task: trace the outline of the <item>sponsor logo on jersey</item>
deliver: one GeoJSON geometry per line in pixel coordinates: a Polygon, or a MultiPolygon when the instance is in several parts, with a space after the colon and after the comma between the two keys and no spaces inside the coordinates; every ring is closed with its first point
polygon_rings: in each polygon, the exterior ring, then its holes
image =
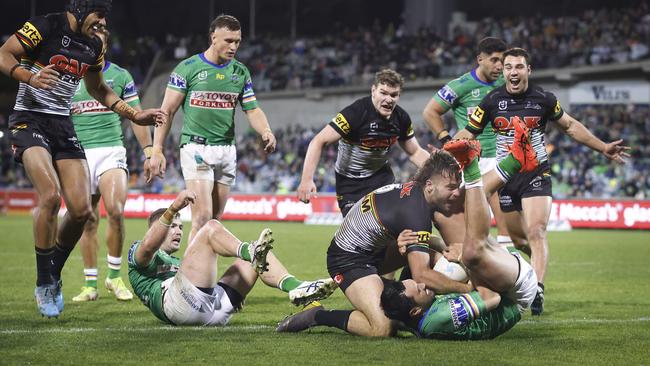
{"type": "Polygon", "coordinates": [[[192,91],[190,95],[190,106],[207,109],[234,109],[237,103],[238,93],[219,92],[199,91],[192,91]]]}
{"type": "Polygon", "coordinates": [[[198,76],[197,74],[198,79],[202,81],[202,80],[206,80],[208,75],[207,71],[204,70],[204,71],[199,72],[198,76]]]}
{"type": "MultiPolygon", "coordinates": [[[[499,116],[494,119],[493,124],[495,129],[500,131],[509,130],[514,130],[514,117],[507,118],[502,116],[499,116]]],[[[541,117],[537,116],[524,116],[522,119],[527,127],[532,129],[541,127],[540,126],[541,117]]]]}
{"type": "Polygon", "coordinates": [[[499,100],[498,106],[499,110],[506,110],[508,105],[508,102],[505,100],[501,100],[500,102],[499,100]]]}
{"type": "Polygon", "coordinates": [[[70,39],[68,36],[63,36],[62,41],[62,46],[64,47],[68,47],[70,43],[71,40],[70,39]]]}
{"type": "Polygon", "coordinates": [[[470,122],[474,121],[475,122],[477,123],[473,124],[475,123],[471,123],[476,127],[481,124],[482,121],[484,116],[484,112],[480,107],[476,107],[476,108],[471,115],[470,122]]]}
{"type": "Polygon", "coordinates": [[[124,96],[135,95],[137,94],[137,89],[134,82],[133,81],[129,81],[124,87],[123,94],[124,96]]]}
{"type": "Polygon", "coordinates": [[[404,183],[400,192],[400,198],[404,198],[406,196],[410,196],[412,190],[415,185],[415,182],[411,181],[411,182],[404,183]]]}
{"type": "Polygon", "coordinates": [[[467,324],[469,320],[469,315],[467,311],[463,305],[463,301],[459,298],[454,299],[449,299],[448,304],[450,305],[452,321],[455,329],[459,329],[467,324]]]}
{"type": "Polygon", "coordinates": [[[336,124],[343,133],[347,135],[350,131],[351,129],[350,125],[344,116],[340,113],[338,113],[334,119],[335,124],[336,124]]]}
{"type": "Polygon", "coordinates": [[[114,113],[105,106],[99,102],[95,100],[87,100],[81,101],[73,102],[71,106],[71,113],[76,115],[86,113],[114,113]]]}
{"type": "Polygon", "coordinates": [[[32,47],[36,47],[43,39],[38,30],[34,25],[27,21],[23,26],[18,32],[18,33],[24,37],[30,42],[32,47]]]}
{"type": "Polygon", "coordinates": [[[562,110],[562,108],[560,104],[559,100],[557,100],[554,109],[554,114],[558,115],[557,114],[562,110]]]}
{"type": "Polygon", "coordinates": [[[186,89],[187,87],[186,79],[176,73],[171,73],[169,78],[168,85],[178,88],[182,89],[186,89]]]}
{"type": "Polygon", "coordinates": [[[542,108],[539,104],[535,103],[536,104],[531,103],[533,102],[527,101],[525,107],[524,105],[524,109],[528,109],[541,110],[542,108]]]}
{"type": "Polygon", "coordinates": [[[419,231],[417,232],[418,238],[418,243],[428,245],[430,241],[430,239],[431,233],[426,231],[419,231]]]}
{"type": "Polygon", "coordinates": [[[236,84],[240,81],[240,77],[238,75],[234,74],[232,74],[231,77],[231,82],[235,84],[236,84]]]}
{"type": "Polygon", "coordinates": [[[22,124],[18,124],[12,127],[11,130],[12,135],[16,135],[19,131],[20,130],[25,129],[28,127],[26,123],[20,123],[22,124]]]}
{"type": "Polygon", "coordinates": [[[439,90],[437,94],[441,99],[449,104],[453,104],[457,98],[457,94],[447,85],[444,86],[444,87],[439,90]]]}
{"type": "Polygon", "coordinates": [[[362,147],[370,149],[374,149],[378,148],[380,149],[384,149],[388,148],[398,141],[398,136],[391,136],[393,137],[376,138],[370,137],[361,139],[360,143],[362,147]]]}
{"type": "Polygon", "coordinates": [[[66,56],[59,54],[53,56],[49,59],[49,63],[53,65],[56,70],[69,74],[71,74],[79,78],[83,78],[87,71],[90,65],[82,62],[82,63],[75,59],[66,57],[66,56]]]}
{"type": "Polygon", "coordinates": [[[217,73],[215,77],[218,80],[223,80],[225,79],[225,75],[221,74],[222,73],[217,73]]]}

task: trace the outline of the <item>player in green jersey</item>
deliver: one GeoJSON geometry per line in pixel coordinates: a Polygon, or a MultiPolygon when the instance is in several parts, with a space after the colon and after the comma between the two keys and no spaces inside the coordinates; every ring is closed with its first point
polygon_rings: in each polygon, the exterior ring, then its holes
{"type": "MultiPolygon", "coordinates": [[[[506,44],[499,38],[488,37],[481,40],[478,45],[476,58],[478,66],[474,69],[451,81],[444,86],[434,95],[425,108],[423,114],[425,121],[443,144],[451,139],[441,116],[451,109],[459,132],[467,125],[469,117],[474,111],[483,98],[492,90],[504,84],[502,73],[502,54],[506,49],[506,44]]],[[[487,128],[476,138],[481,142],[482,150],[481,160],[479,162],[482,174],[493,170],[496,165],[496,137],[493,128],[487,128]]],[[[490,205],[496,221],[498,230],[497,241],[504,246],[512,246],[512,242],[509,236],[503,214],[500,208],[498,195],[494,194],[490,199],[490,205]]],[[[459,232],[459,241],[463,240],[463,233],[459,232]]]]}
{"type": "MultiPolygon", "coordinates": [[[[76,302],[93,301],[98,298],[97,283],[98,272],[97,259],[98,242],[96,237],[99,221],[98,202],[102,197],[108,220],[106,235],[108,273],[105,282],[105,287],[116,296],[117,300],[131,300],[133,296],[120,276],[121,259],[124,236],[123,212],[127,194],[127,185],[128,175],[126,150],[123,144],[123,137],[120,116],[102,105],[88,93],[82,80],[73,98],[71,114],[77,136],[85,152],[90,174],[90,188],[93,213],[85,224],[83,233],[79,243],[84,265],[85,283],[80,293],[71,300],[76,302]]],[[[128,71],[106,60],[102,72],[107,85],[121,98],[137,111],[141,110],[139,97],[132,77],[128,71]]],[[[131,122],[131,126],[138,141],[147,156],[150,152],[152,142],[150,129],[146,126],[140,126],[131,122]]],[[[147,158],[145,160],[145,172],[149,170],[147,158]]],[[[108,31],[104,36],[108,39],[108,31]]]]}
{"type": "Polygon", "coordinates": [[[169,208],[156,210],[149,216],[149,228],[142,241],[136,241],[128,252],[129,278],[135,293],[157,318],[174,325],[199,325],[218,326],[227,324],[233,314],[241,309],[244,299],[259,278],[267,285],[287,292],[292,303],[300,305],[328,297],[337,287],[333,280],[300,281],[293,277],[271,252],[273,239],[271,229],[263,229],[257,241],[241,242],[217,220],[211,220],[198,231],[186,250],[182,261],[170,255],[179,250],[183,234],[179,211],[190,204],[198,202],[197,194],[186,189],[179,194],[169,208]],[[238,257],[217,282],[217,261],[219,257],[238,257]]]}
{"type": "MultiPolygon", "coordinates": [[[[253,129],[262,136],[264,152],[270,153],[275,150],[276,140],[270,128],[266,116],[257,103],[249,71],[246,66],[234,58],[241,41],[241,27],[237,19],[228,15],[220,15],[210,24],[210,35],[211,43],[208,49],[181,62],[171,73],[161,108],[172,118],[180,106],[183,105],[184,117],[180,140],[180,160],[186,187],[197,193],[199,199],[192,209],[192,222],[191,239],[208,220],[221,217],[230,191],[230,186],[234,184],[236,173],[236,155],[234,117],[235,109],[239,103],[253,129]]],[[[168,123],[155,130],[153,152],[151,164],[153,174],[164,178],[166,161],[162,153],[164,141],[172,124],[168,123]]]]}

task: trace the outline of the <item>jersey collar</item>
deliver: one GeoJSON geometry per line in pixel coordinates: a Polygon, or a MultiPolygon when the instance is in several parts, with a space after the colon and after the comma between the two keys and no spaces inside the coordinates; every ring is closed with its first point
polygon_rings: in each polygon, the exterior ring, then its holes
{"type": "Polygon", "coordinates": [[[480,79],[477,75],[476,73],[476,69],[473,69],[470,73],[473,78],[479,83],[486,86],[493,86],[494,84],[494,82],[490,83],[485,82],[480,79]]]}
{"type": "Polygon", "coordinates": [[[228,61],[227,63],[223,65],[219,65],[214,63],[210,61],[205,57],[204,52],[202,53],[200,53],[199,56],[203,61],[212,66],[220,69],[225,68],[231,64],[232,60],[228,61]]]}
{"type": "Polygon", "coordinates": [[[102,68],[102,73],[105,73],[110,66],[111,65],[110,61],[106,60],[105,59],[105,64],[103,70],[102,68]]]}

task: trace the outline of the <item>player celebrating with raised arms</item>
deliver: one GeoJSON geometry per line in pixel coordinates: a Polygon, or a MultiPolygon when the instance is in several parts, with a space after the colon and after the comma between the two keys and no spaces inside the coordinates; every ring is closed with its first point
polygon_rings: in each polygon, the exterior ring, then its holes
{"type": "Polygon", "coordinates": [[[57,317],[63,310],[60,276],[64,264],[82,233],[84,225],[91,213],[89,174],[84,152],[77,139],[70,116],[71,100],[81,79],[85,80],[86,89],[93,98],[121,116],[141,125],[150,125],[164,120],[161,112],[155,109],[137,111],[120,98],[105,83],[102,76],[105,45],[95,33],[106,25],[106,18],[111,8],[111,0],[71,0],[66,12],[33,17],[0,47],[0,71],[20,82],[13,112],[9,118],[10,128],[10,141],[15,159],[22,164],[38,195],[38,203],[34,215],[34,233],[37,275],[35,294],[38,310],[43,316],[57,317]],[[62,196],[66,204],[67,210],[57,231],[57,216],[62,196]]]}
{"type": "MultiPolygon", "coordinates": [[[[259,106],[254,92],[250,74],[246,66],[234,58],[241,42],[241,26],[237,19],[229,15],[219,15],[210,25],[210,47],[204,52],[193,56],[181,62],[174,70],[170,76],[161,109],[169,115],[170,121],[182,104],[184,117],[180,140],[180,157],[182,172],[187,188],[195,192],[199,198],[192,208],[192,226],[190,240],[207,221],[214,218],[219,219],[223,213],[231,187],[235,183],[236,169],[236,154],[234,117],[235,109],[239,103],[251,125],[262,138],[264,151],[269,154],[275,150],[276,140],[271,130],[265,114],[259,106]]],[[[162,151],[172,123],[167,123],[154,131],[154,143],[151,161],[152,174],[163,177],[166,167],[166,161],[162,151]]]]}

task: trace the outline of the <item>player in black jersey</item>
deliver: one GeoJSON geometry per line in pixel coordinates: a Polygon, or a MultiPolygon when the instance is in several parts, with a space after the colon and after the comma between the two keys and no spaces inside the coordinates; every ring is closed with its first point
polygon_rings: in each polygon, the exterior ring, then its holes
{"type": "Polygon", "coordinates": [[[42,316],[57,317],[63,310],[60,276],[62,268],[69,254],[81,236],[84,224],[91,213],[89,175],[84,152],[78,141],[69,115],[72,97],[83,77],[88,91],[97,100],[117,113],[139,125],[151,125],[164,119],[159,110],[136,111],[116,95],[104,82],[102,75],[105,46],[101,36],[111,5],[111,0],[71,0],[68,11],[33,17],[0,47],[0,71],[20,82],[13,113],[10,117],[10,140],[15,159],[22,163],[38,195],[38,204],[34,216],[34,233],[37,268],[37,284],[35,295],[38,308],[42,316]],[[65,200],[67,211],[57,232],[56,226],[61,197],[65,200]]]}
{"type": "Polygon", "coordinates": [[[328,249],[327,269],[356,310],[350,311],[320,311],[315,316],[315,323],[304,323],[296,325],[291,318],[280,324],[278,331],[298,331],[314,325],[324,325],[333,326],[353,334],[365,336],[389,336],[394,330],[393,324],[384,314],[380,305],[380,296],[384,286],[379,275],[393,271],[408,263],[412,271],[413,279],[426,285],[428,289],[441,293],[458,292],[464,293],[471,290],[471,285],[452,280],[431,268],[430,246],[433,213],[437,211],[447,212],[453,208],[456,202],[462,199],[459,188],[461,178],[457,163],[451,155],[443,151],[437,151],[430,155],[416,174],[413,181],[381,187],[366,195],[349,210],[328,249]],[[415,233],[416,241],[407,248],[405,257],[400,255],[398,249],[398,239],[402,233],[409,230],[415,233]]]}
{"type": "Polygon", "coordinates": [[[391,146],[397,142],[416,166],[420,167],[428,157],[428,153],[421,148],[415,137],[410,117],[406,111],[397,105],[403,85],[403,77],[393,70],[387,69],[377,73],[371,89],[371,96],[359,99],[345,108],[313,138],[309,145],[305,158],[301,181],[297,191],[298,198],[306,203],[317,193],[313,177],[323,148],[327,145],[339,142],[335,171],[337,200],[343,217],[359,199],[375,189],[394,182],[395,178],[387,160],[387,156],[391,146]]]}
{"type": "Polygon", "coordinates": [[[539,86],[527,83],[531,70],[528,52],[520,48],[513,48],[504,52],[504,71],[505,85],[494,90],[485,97],[471,116],[468,125],[456,135],[456,138],[474,138],[490,123],[497,133],[497,160],[501,161],[505,158],[513,141],[515,119],[521,119],[530,130],[530,141],[539,161],[539,167],[534,171],[522,174],[516,174],[512,179],[499,169],[491,173],[492,178],[486,177],[487,182],[497,176],[507,184],[499,191],[501,207],[506,217],[509,232],[516,246],[531,255],[531,262],[539,281],[538,293],[531,307],[533,315],[539,315],[543,312],[544,292],[544,281],[547,265],[548,247],[546,231],[550,213],[552,198],[550,171],[544,136],[547,121],[554,121],[562,131],[578,142],[599,152],[612,161],[623,163],[628,156],[629,148],[622,145],[622,140],[606,143],[595,136],[581,123],[564,111],[553,93],[546,91],[539,86]]]}

